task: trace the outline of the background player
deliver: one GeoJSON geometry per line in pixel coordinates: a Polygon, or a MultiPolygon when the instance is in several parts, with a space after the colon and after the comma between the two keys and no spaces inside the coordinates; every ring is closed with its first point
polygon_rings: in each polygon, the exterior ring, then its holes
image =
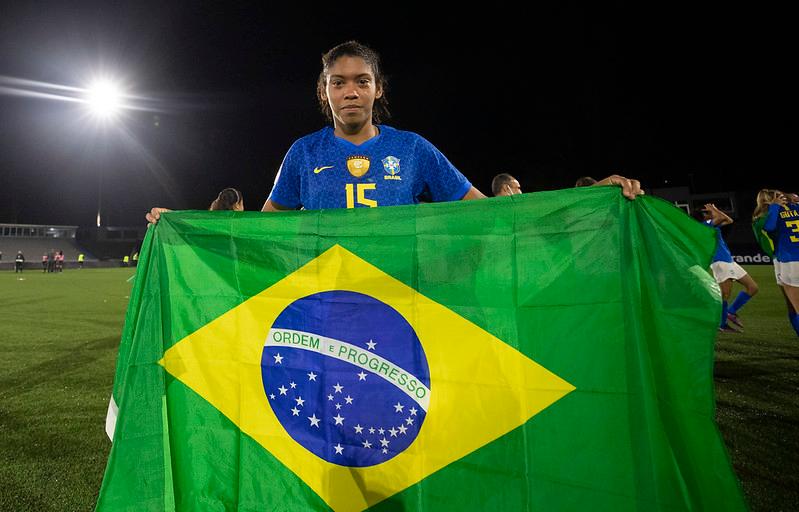
{"type": "Polygon", "coordinates": [[[737,317],[737,313],[759,289],[756,283],[746,271],[738,264],[733,261],[731,253],[724,240],[720,230],[721,226],[732,224],[733,220],[727,214],[720,210],[713,203],[709,203],[704,206],[702,213],[706,223],[717,229],[717,247],[711,267],[714,276],[721,289],[722,299],[722,312],[719,330],[725,332],[736,331],[728,325],[728,320],[742,328],[741,320],[737,317]],[[732,307],[732,316],[728,304],[731,293],[733,281],[737,281],[745,287],[745,291],[740,292],[732,307]]]}
{"type": "Polygon", "coordinates": [[[795,332],[799,335],[799,316],[797,312],[799,308],[799,201],[795,194],[786,195],[777,193],[768,209],[763,228],[771,237],[774,242],[774,264],[776,279],[790,303],[789,314],[789,320],[795,332]]]}
{"type": "Polygon", "coordinates": [[[217,198],[213,201],[209,207],[209,210],[215,211],[216,210],[223,210],[244,211],[244,204],[241,192],[234,188],[224,188],[219,194],[217,198]]]}
{"type": "Polygon", "coordinates": [[[522,193],[519,182],[512,176],[506,173],[502,173],[495,176],[492,181],[492,191],[493,195],[499,197],[520,194],[522,193]]]}

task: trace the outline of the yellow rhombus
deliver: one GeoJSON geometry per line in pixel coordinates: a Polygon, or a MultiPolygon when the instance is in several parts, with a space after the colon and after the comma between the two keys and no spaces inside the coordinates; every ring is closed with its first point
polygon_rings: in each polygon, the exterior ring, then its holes
{"type": "Polygon", "coordinates": [[[169,373],[200,395],[297,475],[333,509],[342,512],[363,510],[407,488],[446,466],[509,432],[573,390],[573,386],[528,358],[515,349],[449,309],[431,300],[340,246],[336,245],[280,281],[209,323],[171,347],[160,362],[169,373]],[[268,402],[262,379],[261,358],[268,331],[279,314],[293,302],[309,295],[332,290],[350,291],[368,295],[392,307],[406,319],[416,332],[427,358],[430,371],[430,406],[418,437],[405,451],[383,463],[367,467],[346,467],[328,462],[309,451],[292,438],[279,422],[268,402]]]}

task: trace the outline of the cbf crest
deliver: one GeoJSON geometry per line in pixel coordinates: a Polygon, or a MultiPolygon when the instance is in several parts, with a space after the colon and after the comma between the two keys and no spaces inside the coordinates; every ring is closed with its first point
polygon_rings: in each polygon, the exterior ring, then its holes
{"type": "Polygon", "coordinates": [[[356,155],[348,157],[347,162],[347,166],[348,170],[352,176],[359,178],[368,172],[370,165],[370,159],[366,156],[359,155],[356,155]]]}
{"type": "Polygon", "coordinates": [[[382,160],[382,161],[386,174],[383,179],[390,180],[401,180],[401,177],[399,176],[400,170],[400,161],[397,157],[389,156],[382,160]]]}

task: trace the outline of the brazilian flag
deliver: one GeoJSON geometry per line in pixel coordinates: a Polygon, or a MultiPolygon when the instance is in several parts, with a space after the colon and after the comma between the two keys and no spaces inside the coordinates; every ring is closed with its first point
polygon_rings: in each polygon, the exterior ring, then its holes
{"type": "Polygon", "coordinates": [[[623,199],[617,188],[604,187],[540,193],[485,200],[384,208],[276,213],[190,211],[167,213],[145,239],[121,342],[108,427],[114,441],[96,509],[106,511],[206,510],[210,511],[383,510],[462,511],[515,510],[745,510],[745,504],[714,420],[712,367],[720,304],[719,289],[707,270],[715,245],[715,233],[658,198],[623,199]]]}

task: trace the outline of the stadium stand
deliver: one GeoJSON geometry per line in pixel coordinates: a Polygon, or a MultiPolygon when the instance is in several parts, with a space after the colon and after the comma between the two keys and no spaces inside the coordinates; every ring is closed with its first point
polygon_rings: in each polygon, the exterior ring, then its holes
{"type": "Polygon", "coordinates": [[[34,267],[41,268],[41,261],[42,255],[55,251],[63,251],[66,262],[77,261],[78,254],[84,253],[87,261],[96,260],[94,256],[83,248],[76,242],[75,237],[78,226],[35,225],[13,224],[0,224],[0,250],[4,254],[1,263],[3,269],[13,268],[13,261],[18,251],[22,251],[26,259],[26,268],[34,267]]]}
{"type": "Polygon", "coordinates": [[[119,265],[125,255],[132,256],[139,248],[146,231],[146,226],[82,228],[74,226],[18,224],[0,224],[0,251],[2,255],[0,262],[0,270],[13,270],[15,257],[18,251],[22,251],[26,260],[25,269],[41,269],[42,255],[57,251],[64,251],[65,268],[76,267],[79,253],[85,254],[85,267],[105,267],[119,265]]]}
{"type": "Polygon", "coordinates": [[[120,260],[126,255],[130,256],[138,250],[146,233],[146,226],[137,226],[135,227],[119,227],[79,228],[76,234],[77,243],[93,254],[100,260],[120,260]]]}
{"type": "Polygon", "coordinates": [[[63,240],[51,241],[35,239],[18,238],[12,242],[0,241],[0,249],[3,253],[3,262],[6,263],[6,258],[12,259],[20,249],[28,262],[34,261],[40,264],[42,255],[54,251],[63,251],[64,255],[65,261],[77,261],[78,254],[82,253],[85,254],[86,260],[97,260],[94,256],[79,247],[74,240],[63,240]]]}

